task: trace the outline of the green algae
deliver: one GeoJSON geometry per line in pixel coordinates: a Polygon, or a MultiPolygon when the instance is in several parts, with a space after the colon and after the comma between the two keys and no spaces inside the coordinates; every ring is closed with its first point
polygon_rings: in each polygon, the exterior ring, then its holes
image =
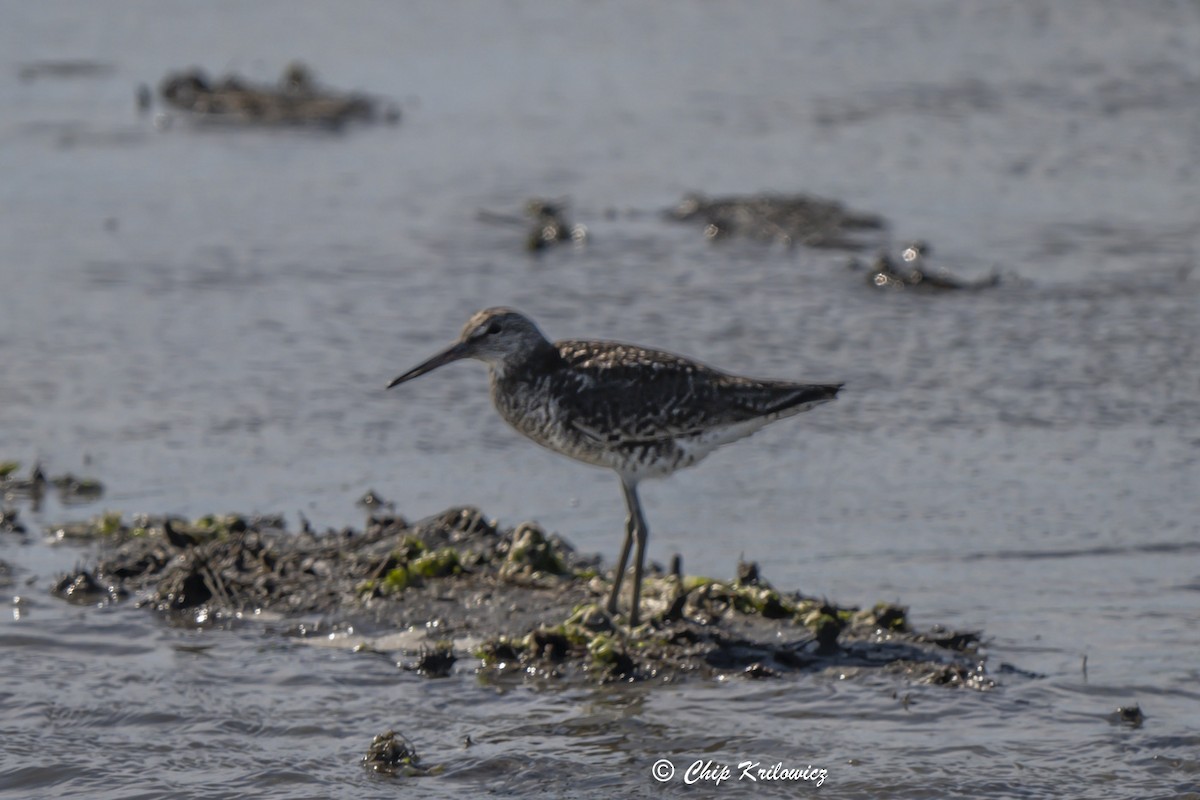
{"type": "MultiPolygon", "coordinates": [[[[600,681],[677,680],[684,675],[738,672],[750,679],[773,679],[796,669],[818,669],[836,664],[879,665],[911,659],[915,650],[907,645],[889,646],[890,640],[919,642],[937,647],[957,640],[947,635],[925,638],[912,634],[904,607],[882,602],[870,608],[838,607],[825,600],[780,591],[758,578],[756,566],[751,580],[724,581],[702,576],[657,575],[646,580],[642,603],[651,611],[635,630],[620,624],[598,603],[580,604],[558,624],[544,624],[522,636],[506,636],[485,642],[475,651],[484,671],[562,678],[576,672],[600,681]],[[757,638],[772,630],[772,638],[757,638]]],[[[910,676],[925,682],[978,689],[991,688],[985,673],[976,672],[981,662],[965,659],[932,665],[918,659],[910,676]]],[[[596,593],[604,597],[610,584],[601,580],[596,593]]]]}
{"type": "Polygon", "coordinates": [[[889,631],[910,632],[911,628],[907,618],[907,608],[884,602],[880,602],[870,609],[860,613],[863,619],[868,620],[878,628],[889,631]]]}
{"type": "Polygon", "coordinates": [[[121,512],[104,512],[94,521],[94,527],[97,536],[109,538],[114,537],[125,531],[122,521],[123,516],[121,512]]]}
{"type": "Polygon", "coordinates": [[[525,645],[514,642],[512,638],[502,634],[479,644],[473,651],[473,655],[480,660],[482,666],[501,670],[520,660],[522,651],[525,649],[525,645]]]}
{"type": "Polygon", "coordinates": [[[189,532],[203,540],[227,537],[231,535],[245,532],[249,527],[247,519],[241,515],[233,514],[214,515],[210,514],[199,517],[191,524],[189,532]]]}
{"type": "Polygon", "coordinates": [[[358,593],[370,596],[383,596],[399,594],[409,588],[423,585],[425,580],[433,580],[460,574],[464,571],[458,551],[450,547],[441,548],[431,551],[419,540],[410,537],[405,539],[384,563],[386,570],[381,579],[369,579],[358,583],[358,593]]]}
{"type": "Polygon", "coordinates": [[[412,536],[407,536],[402,539],[399,547],[393,553],[396,558],[405,562],[412,560],[425,553],[427,548],[424,542],[417,538],[412,536]]]}
{"type": "Polygon", "coordinates": [[[57,541],[72,541],[117,540],[124,538],[130,533],[131,528],[123,524],[123,513],[106,511],[83,522],[69,523],[52,528],[49,532],[57,541]]]}
{"type": "Polygon", "coordinates": [[[388,572],[379,586],[380,591],[384,594],[391,594],[400,592],[406,589],[414,583],[414,577],[406,565],[401,565],[389,571],[388,572]]]}
{"type": "Polygon", "coordinates": [[[708,577],[698,576],[685,576],[682,580],[682,588],[688,592],[705,586],[720,583],[717,579],[708,577]]]}
{"type": "Polygon", "coordinates": [[[511,544],[506,554],[500,571],[502,576],[511,577],[521,576],[528,577],[538,577],[544,575],[565,576],[567,570],[557,548],[540,527],[531,523],[523,523],[513,531],[511,544]]]}
{"type": "Polygon", "coordinates": [[[607,612],[598,604],[586,604],[575,608],[566,620],[556,625],[543,625],[521,637],[500,636],[483,642],[473,651],[483,668],[501,672],[520,669],[560,678],[564,671],[559,667],[574,664],[604,680],[635,677],[637,665],[627,650],[640,645],[638,641],[622,633],[613,623],[607,612]]]}
{"type": "Polygon", "coordinates": [[[458,553],[455,549],[447,547],[421,555],[409,563],[408,570],[412,575],[428,579],[442,578],[461,573],[463,570],[458,553]]]}

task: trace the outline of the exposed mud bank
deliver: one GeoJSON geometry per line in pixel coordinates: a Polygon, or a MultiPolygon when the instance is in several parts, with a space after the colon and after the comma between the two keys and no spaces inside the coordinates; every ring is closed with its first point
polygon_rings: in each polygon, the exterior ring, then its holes
{"type": "Polygon", "coordinates": [[[187,624],[215,624],[263,613],[294,622],[289,631],[300,636],[352,630],[359,647],[404,654],[408,668],[433,678],[472,668],[499,680],[591,682],[708,679],[737,675],[756,680],[836,668],[842,675],[882,669],[920,682],[985,689],[992,685],[976,633],[912,630],[904,608],[883,603],[867,608],[849,607],[773,588],[752,564],[739,565],[736,578],[728,580],[673,574],[654,566],[642,592],[646,622],[630,631],[623,617],[611,617],[601,606],[613,579],[597,558],[579,555],[568,542],[530,522],[502,530],[473,508],[456,508],[414,524],[393,516],[372,517],[364,530],[288,532],[280,518],[208,517],[192,522],[142,518],[126,522],[114,514],[52,532],[60,539],[102,538],[110,543],[93,567],[62,577],[53,590],[62,598],[79,603],[134,601],[187,624]]]}

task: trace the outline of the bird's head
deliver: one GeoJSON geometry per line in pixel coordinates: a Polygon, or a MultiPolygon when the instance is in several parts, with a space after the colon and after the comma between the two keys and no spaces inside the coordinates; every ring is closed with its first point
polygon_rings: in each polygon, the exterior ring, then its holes
{"type": "Polygon", "coordinates": [[[509,368],[534,356],[549,346],[549,342],[532,321],[517,311],[502,306],[479,311],[470,318],[457,341],[449,347],[391,381],[386,388],[391,388],[451,362],[467,358],[473,358],[486,362],[497,374],[502,374],[509,368]]]}

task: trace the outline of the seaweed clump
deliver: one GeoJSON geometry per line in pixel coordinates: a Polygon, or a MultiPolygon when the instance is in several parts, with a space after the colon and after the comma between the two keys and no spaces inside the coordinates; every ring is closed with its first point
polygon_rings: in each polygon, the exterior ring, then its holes
{"type": "Polygon", "coordinates": [[[822,599],[780,592],[756,577],[752,583],[658,574],[648,580],[643,594],[654,611],[643,625],[631,631],[595,601],[576,607],[559,623],[543,625],[520,636],[504,635],[485,640],[474,650],[485,671],[497,675],[562,679],[582,676],[601,683],[653,680],[672,682],[694,676],[710,678],[738,675],[751,679],[777,678],[792,672],[893,667],[919,682],[984,689],[991,687],[979,650],[952,650],[911,630],[904,607],[883,603],[867,609],[837,607],[822,599]]]}
{"type": "MultiPolygon", "coordinates": [[[[371,122],[380,120],[390,123],[398,122],[400,115],[399,108],[364,94],[339,92],[320,86],[307,66],[299,62],[289,65],[276,85],[256,84],[236,75],[229,75],[217,81],[212,80],[201,70],[195,68],[167,75],[160,84],[159,91],[162,100],[173,109],[190,113],[195,119],[243,125],[286,126],[310,126],[338,129],[352,121],[371,122]]],[[[139,104],[147,107],[148,100],[142,99],[139,104]]]]}
{"type": "Polygon", "coordinates": [[[669,220],[702,225],[706,239],[718,240],[736,236],[762,241],[819,248],[858,250],[868,245],[862,238],[862,232],[883,230],[885,221],[876,215],[848,210],[841,202],[803,194],[763,194],[709,198],[697,192],[685,196],[676,207],[666,212],[669,220]]]}
{"type": "Polygon", "coordinates": [[[399,665],[431,678],[448,676],[465,657],[474,656],[480,674],[490,680],[579,681],[597,683],[742,676],[748,679],[776,679],[788,674],[835,669],[841,674],[886,667],[916,682],[984,689],[991,685],[977,635],[937,630],[914,632],[903,607],[885,603],[865,608],[838,606],[824,599],[776,589],[760,576],[757,565],[742,565],[733,581],[686,575],[651,564],[643,588],[644,623],[631,630],[624,617],[609,615],[603,604],[613,582],[597,558],[579,555],[566,541],[531,522],[502,529],[473,508],[456,508],[413,524],[394,516],[370,517],[364,530],[289,531],[279,517],[208,516],[195,521],[102,515],[82,525],[59,528],[55,535],[97,539],[105,551],[92,568],[63,577],[57,593],[69,600],[115,602],[130,596],[160,613],[189,624],[229,623],[263,610],[288,619],[321,620],[296,624],[297,635],[352,630],[362,652],[401,649],[414,658],[399,665]]]}
{"type": "Polygon", "coordinates": [[[376,735],[362,760],[364,766],[384,775],[401,775],[407,777],[414,777],[441,773],[441,767],[428,767],[423,765],[414,745],[405,737],[391,729],[381,734],[376,735]]]}

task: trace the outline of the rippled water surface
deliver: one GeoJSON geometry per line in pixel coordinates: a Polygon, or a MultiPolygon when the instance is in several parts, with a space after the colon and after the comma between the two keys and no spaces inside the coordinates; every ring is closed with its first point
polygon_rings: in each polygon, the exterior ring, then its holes
{"type": "Polygon", "coordinates": [[[249,620],[231,630],[180,630],[131,605],[73,608],[47,593],[54,578],[93,553],[15,536],[0,538],[11,607],[0,622],[0,791],[15,797],[389,797],[410,789],[358,765],[372,735],[394,726],[445,772],[418,780],[422,795],[652,795],[656,759],[676,762],[668,793],[927,797],[1172,797],[1200,791],[1200,275],[1200,174],[1200,7],[1192,3],[1053,2],[587,3],[122,3],[0,4],[0,457],[93,475],[109,487],[97,506],[20,511],[33,528],[107,509],[193,515],[214,511],[275,512],[335,527],[362,521],[354,500],[373,487],[412,519],[468,503],[507,523],[534,518],[587,550],[614,556],[624,514],[615,478],[529,446],[491,412],[483,368],[463,363],[389,393],[385,383],[450,340],[472,310],[501,303],[521,307],[554,338],[606,337],[652,344],[750,375],[847,382],[840,400],[725,449],[697,468],[644,488],[654,560],[681,553],[689,573],[729,575],[738,556],[758,561],[775,585],[850,603],[903,602],[917,624],[983,629],[998,689],[984,694],[907,684],[890,676],[803,676],[785,681],[563,690],[484,685],[463,665],[449,681],[422,680],[385,659],[285,638],[283,621],[249,620]],[[658,214],[688,192],[811,192],[887,218],[890,244],[927,239],[938,264],[968,279],[1000,271],[997,289],[939,295],[873,292],[848,265],[850,253],[705,237],[658,214]],[[270,80],[300,57],[330,86],[374,92],[401,104],[402,123],[330,133],[163,126],[134,110],[134,87],[191,64],[270,80]],[[480,210],[516,215],[530,196],[565,198],[591,241],[529,255],[520,228],[481,222],[480,210]],[[681,775],[697,759],[827,769],[825,784],[685,786],[681,775]],[[1138,703],[1147,718],[1140,729],[1112,722],[1112,711],[1138,703]],[[92,70],[29,69],[64,60],[94,62],[92,70]]]}

